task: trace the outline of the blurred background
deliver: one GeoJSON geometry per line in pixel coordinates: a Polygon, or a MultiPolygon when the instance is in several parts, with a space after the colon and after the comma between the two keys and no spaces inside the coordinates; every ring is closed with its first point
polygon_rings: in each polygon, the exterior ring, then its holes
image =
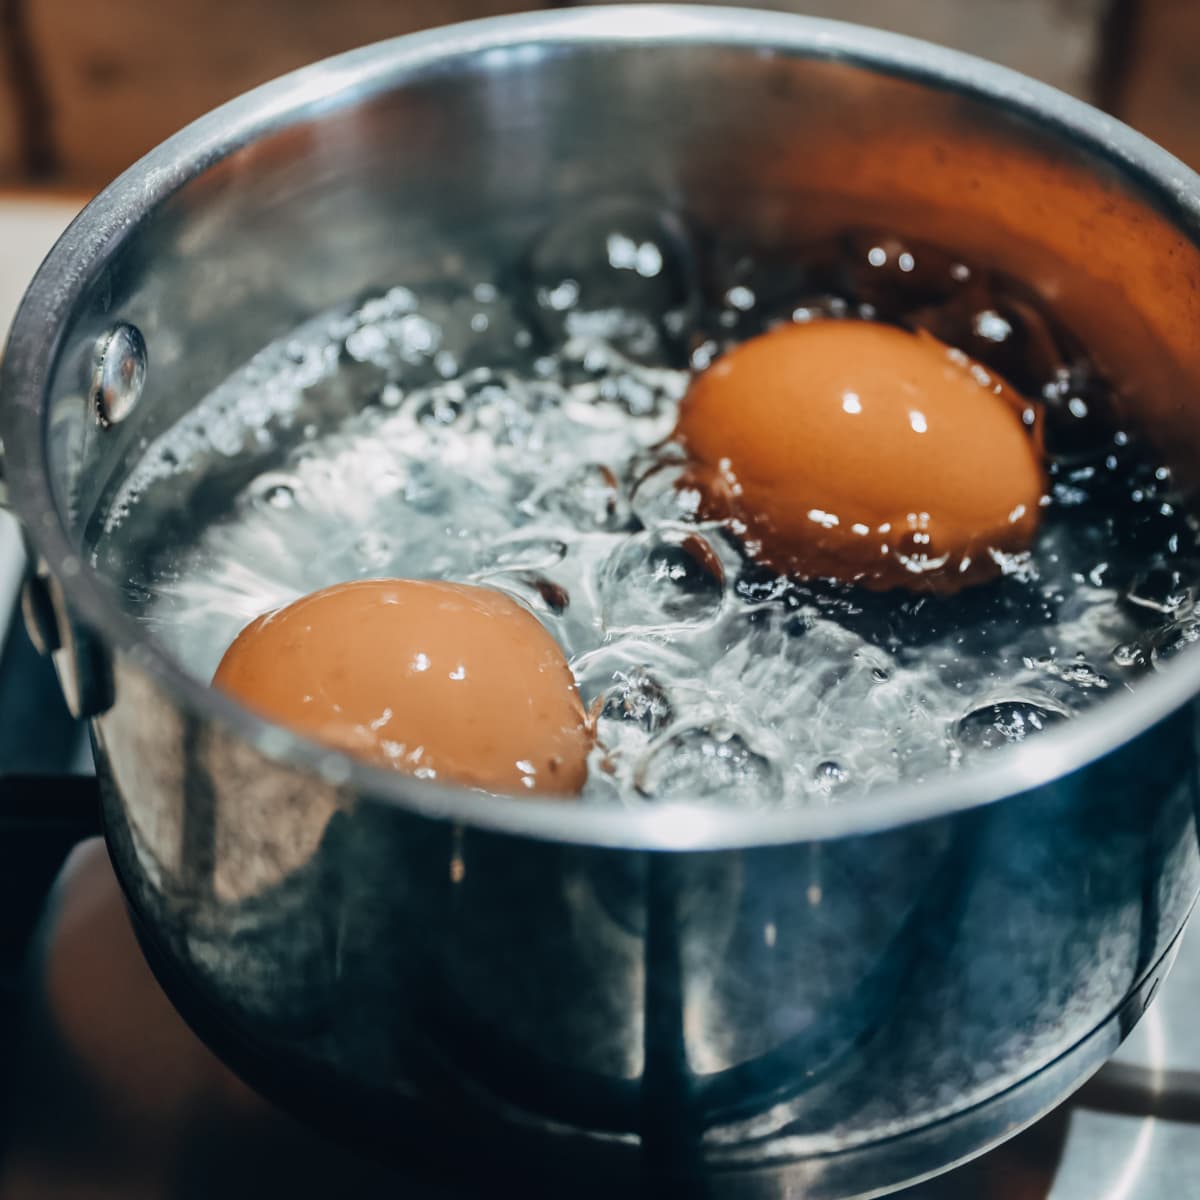
{"type": "MultiPolygon", "coordinates": [[[[84,200],[147,150],[195,117],[240,92],[300,65],[364,43],[441,24],[522,9],[570,6],[571,0],[229,0],[0,0],[0,335],[43,252],[84,200]]],[[[1195,166],[1200,166],[1200,0],[758,0],[758,5],[886,27],[994,59],[1095,103],[1126,120],[1195,166]]]]}
{"type": "MultiPolygon", "coordinates": [[[[541,6],[534,0],[170,0],[0,0],[0,184],[10,188],[37,186],[91,192],[173,131],[223,100],[294,67],[357,45],[431,26],[541,6]]],[[[758,0],[758,6],[797,11],[891,28],[998,60],[1116,112],[1186,159],[1200,163],[1200,0],[758,0]]]]}

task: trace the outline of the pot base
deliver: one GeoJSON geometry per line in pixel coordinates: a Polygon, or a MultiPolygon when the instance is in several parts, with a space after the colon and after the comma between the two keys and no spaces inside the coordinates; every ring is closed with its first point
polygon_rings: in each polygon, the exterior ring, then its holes
{"type": "Polygon", "coordinates": [[[943,1173],[986,1153],[1051,1112],[1098,1070],[1133,1029],[1173,964],[1182,934],[1178,935],[1114,1013],[1063,1055],[1016,1086],[947,1119],[892,1138],[817,1157],[789,1158],[786,1137],[757,1143],[716,1161],[692,1154],[692,1160],[633,1139],[532,1123],[528,1117],[500,1112],[482,1097],[459,1093],[423,1094],[404,1084],[391,1091],[369,1087],[332,1069],[286,1062],[227,1017],[180,968],[126,889],[132,924],[152,972],[187,1024],[231,1069],[269,1101],[369,1157],[385,1162],[415,1188],[437,1186],[439,1195],[477,1196],[480,1183],[506,1179],[528,1196],[560,1196],[568,1186],[573,1196],[612,1196],[614,1188],[648,1197],[672,1194],[681,1187],[712,1200],[743,1200],[801,1194],[808,1200],[868,1200],[943,1173]]]}

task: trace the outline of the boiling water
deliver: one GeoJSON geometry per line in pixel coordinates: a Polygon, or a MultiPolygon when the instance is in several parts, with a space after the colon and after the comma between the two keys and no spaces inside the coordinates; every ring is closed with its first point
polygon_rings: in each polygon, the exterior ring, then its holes
{"type": "Polygon", "coordinates": [[[587,798],[614,803],[694,798],[752,806],[830,802],[900,779],[916,780],[1034,736],[1119,691],[1200,635],[1193,609],[1195,525],[1177,510],[1168,473],[1142,458],[1112,417],[1112,400],[1079,346],[1011,280],[979,273],[934,249],[858,234],[795,256],[795,266],[768,270],[752,259],[696,249],[670,219],[621,205],[548,231],[504,287],[467,280],[417,292],[401,286],[314,321],[260,354],[150,448],[108,509],[96,561],[124,574],[128,604],[193,673],[208,679],[233,636],[251,617],[337,580],[390,576],[466,580],[500,589],[526,602],[564,647],[598,727],[587,798]],[[700,519],[696,494],[677,487],[679,454],[666,444],[690,375],[735,342],[778,321],[871,317],[926,327],[1001,372],[1045,407],[1052,484],[1034,551],[1005,560],[1003,579],[952,598],[868,594],[846,586],[777,579],[748,562],[720,526],[700,519]]]}

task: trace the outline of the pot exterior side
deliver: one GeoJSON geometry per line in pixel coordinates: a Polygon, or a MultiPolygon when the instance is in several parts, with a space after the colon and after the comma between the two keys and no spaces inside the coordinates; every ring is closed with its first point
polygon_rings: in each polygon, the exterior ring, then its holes
{"type": "Polygon", "coordinates": [[[664,853],[584,848],[469,829],[352,796],[270,763],[211,728],[161,719],[166,701],[137,669],[117,663],[116,704],[96,725],[111,850],[153,961],[185,1014],[267,1087],[361,1099],[359,1136],[383,1123],[402,1158],[414,1152],[397,1130],[411,1127],[418,1141],[472,1137],[551,1163],[593,1153],[608,1172],[677,1171],[756,1179],[802,1179],[813,1196],[851,1195],[896,1168],[919,1175],[999,1138],[1083,1081],[1141,1014],[1129,1001],[1153,986],[1200,885],[1196,714],[1187,708],[1087,769],[995,805],[861,837],[738,850],[664,853]]]}

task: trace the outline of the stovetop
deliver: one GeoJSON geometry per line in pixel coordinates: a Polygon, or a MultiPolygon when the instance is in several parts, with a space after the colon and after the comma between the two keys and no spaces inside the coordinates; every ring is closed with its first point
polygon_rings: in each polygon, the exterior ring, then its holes
{"type": "MultiPolygon", "coordinates": [[[[396,1174],[324,1138],[257,1096],[223,1067],[186,1028],[153,980],[134,939],[103,844],[98,837],[86,734],[65,711],[52,673],[11,615],[21,569],[20,542],[9,519],[0,513],[0,969],[0,1047],[4,1100],[0,1115],[0,1200],[200,1200],[271,1196],[418,1195],[396,1174]]],[[[897,1194],[905,1200],[1200,1200],[1200,931],[1185,936],[1175,969],[1122,1051],[1070,1102],[998,1149],[940,1178],[897,1194]]],[[[74,205],[59,202],[50,214],[0,202],[0,290],[0,330],[15,304],[14,273],[27,276],[74,205]]],[[[503,1180],[486,1189],[504,1195],[503,1180]]]]}

